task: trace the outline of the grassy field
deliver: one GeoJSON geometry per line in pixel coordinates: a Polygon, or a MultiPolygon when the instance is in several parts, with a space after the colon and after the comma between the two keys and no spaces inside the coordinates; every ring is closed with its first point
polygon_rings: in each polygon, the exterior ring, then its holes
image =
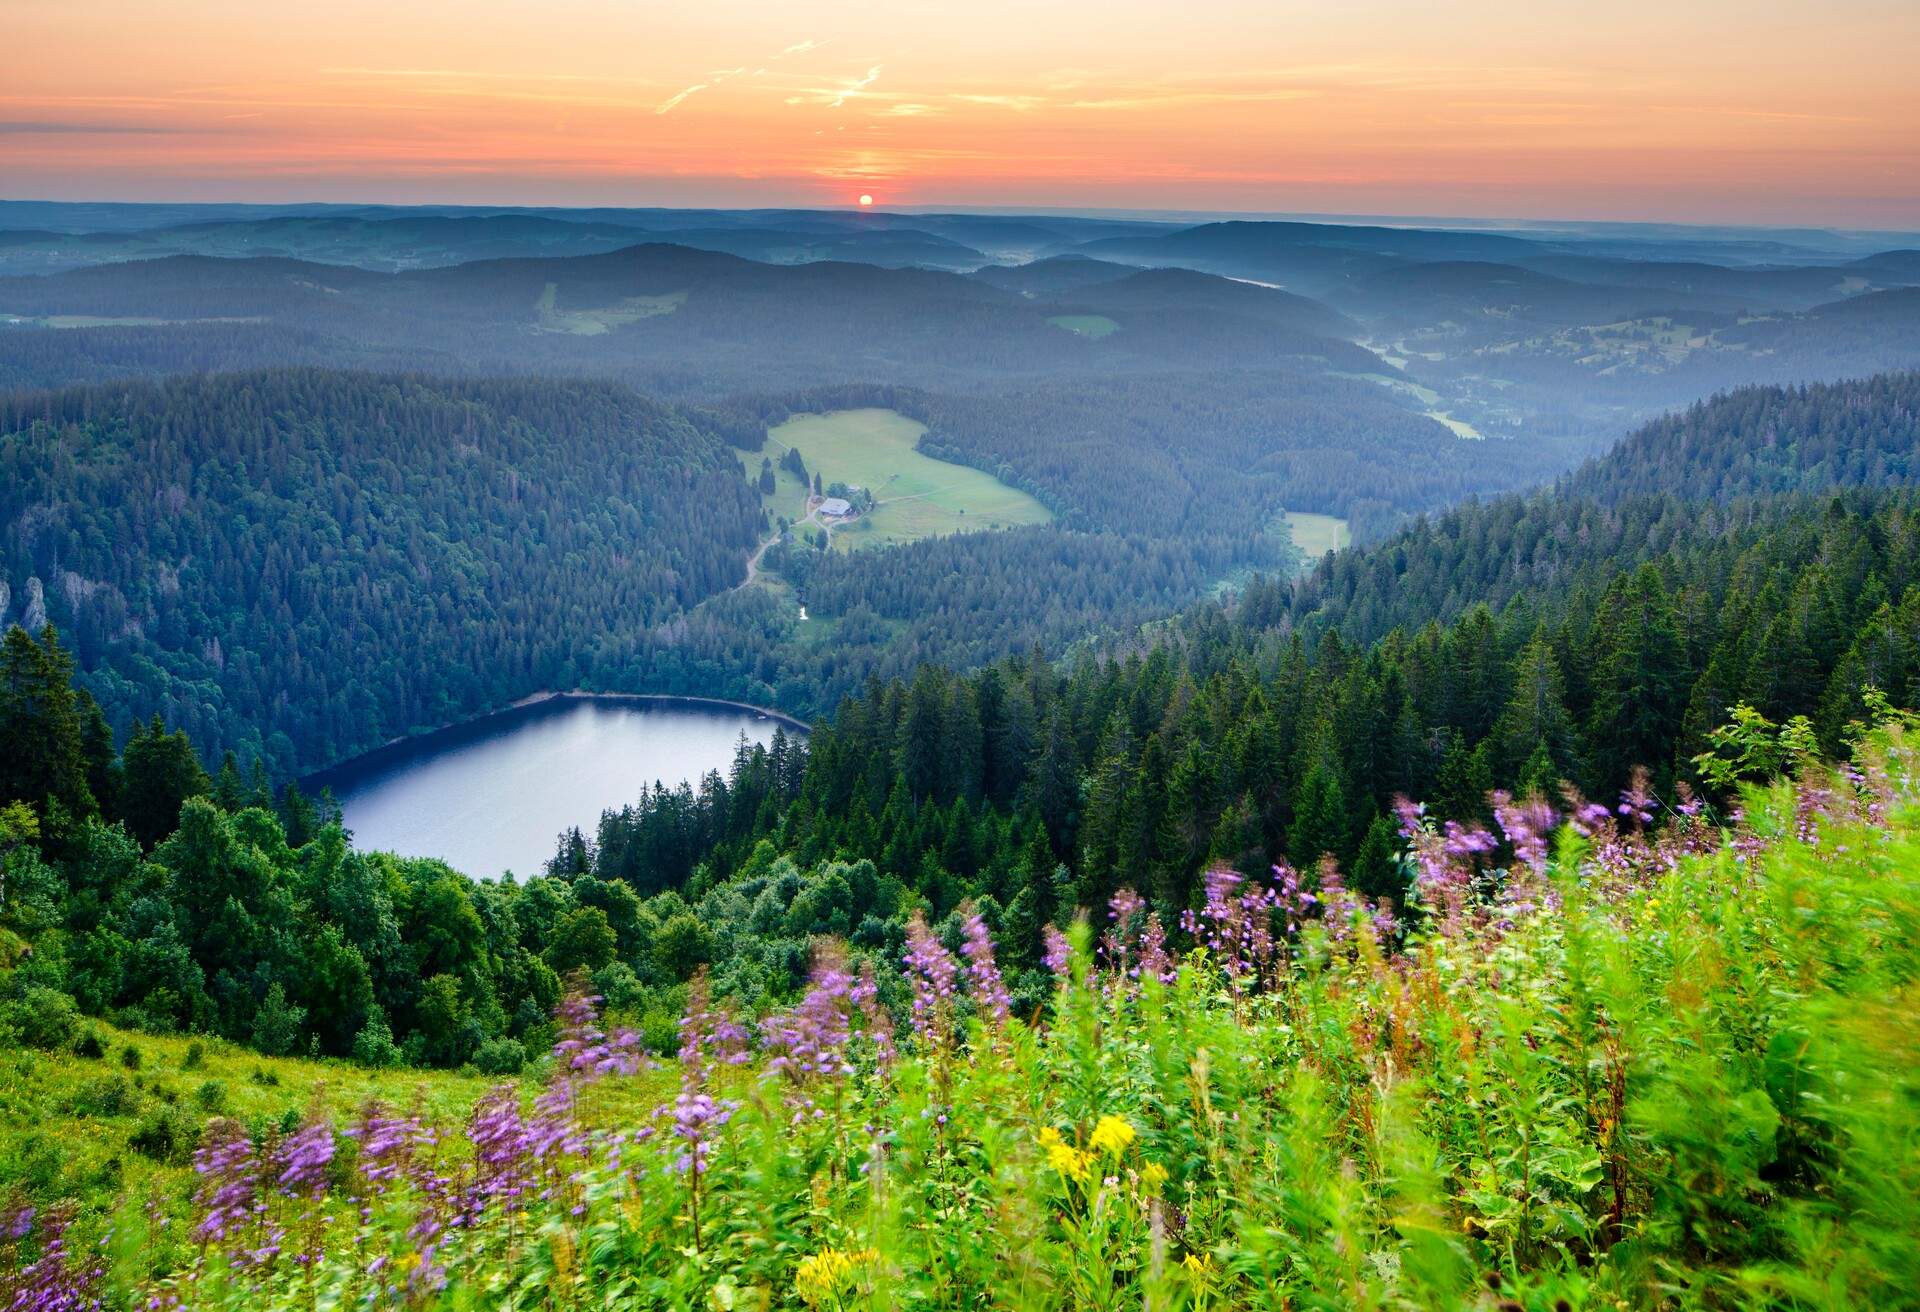
{"type": "MultiPolygon", "coordinates": [[[[270,1058],[218,1039],[153,1036],[86,1021],[103,1049],[99,1057],[16,1048],[0,1054],[0,1123],[11,1128],[0,1139],[0,1202],[11,1193],[39,1199],[67,1198],[80,1203],[82,1233],[98,1232],[115,1199],[153,1200],[165,1215],[185,1216],[195,1185],[190,1155],[203,1126],[212,1116],[230,1116],[256,1130],[285,1129],[320,1111],[337,1121],[350,1122],[370,1098],[443,1124],[462,1124],[478,1098],[501,1079],[472,1073],[362,1067],[346,1061],[270,1058]]],[[[584,1094],[600,1104],[599,1115],[638,1125],[672,1091],[672,1074],[647,1071],[632,1079],[597,1085],[584,1094]]],[[[522,1081],[528,1100],[540,1086],[531,1074],[522,1081]]]]}
{"type": "Polygon", "coordinates": [[[1302,512],[1287,512],[1284,517],[1293,541],[1304,555],[1303,568],[1311,567],[1327,551],[1342,550],[1351,543],[1348,523],[1345,519],[1321,514],[1302,512]]]}
{"type": "Polygon", "coordinates": [[[658,296],[629,297],[610,307],[562,310],[557,305],[557,286],[549,283],[536,304],[537,325],[541,331],[566,333],[583,336],[603,335],[612,329],[645,319],[673,313],[685,303],[686,293],[674,293],[658,296]]]}
{"type": "Polygon", "coordinates": [[[1109,317],[1097,315],[1065,315],[1048,318],[1049,323],[1080,335],[1097,340],[1110,335],[1118,330],[1120,325],[1109,317]]]}
{"type": "MultiPolygon", "coordinates": [[[[821,415],[800,415],[769,431],[768,453],[777,462],[789,447],[797,447],[809,472],[818,471],[824,483],[841,482],[870,489],[879,503],[869,515],[833,531],[835,549],[847,550],[898,544],[949,533],[1047,523],[1053,516],[1029,494],[1008,487],[983,471],[937,460],[914,449],[925,427],[889,409],[860,409],[821,415]]],[[[778,471],[779,487],[769,504],[770,513],[797,514],[797,483],[784,471],[778,471]]]]}

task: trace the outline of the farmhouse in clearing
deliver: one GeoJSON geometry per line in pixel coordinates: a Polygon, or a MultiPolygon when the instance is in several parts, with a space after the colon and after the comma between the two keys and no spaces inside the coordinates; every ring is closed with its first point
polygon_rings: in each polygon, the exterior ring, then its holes
{"type": "Polygon", "coordinates": [[[847,499],[839,497],[827,497],[822,500],[818,507],[818,512],[822,515],[829,518],[843,518],[850,517],[853,512],[853,507],[847,499]]]}

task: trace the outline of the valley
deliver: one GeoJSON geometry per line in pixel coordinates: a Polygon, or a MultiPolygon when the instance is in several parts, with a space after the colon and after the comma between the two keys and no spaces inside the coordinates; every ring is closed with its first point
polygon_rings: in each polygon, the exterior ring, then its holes
{"type": "Polygon", "coordinates": [[[1909,879],[1920,659],[1920,265],[1848,234],[1727,232],[807,211],[188,213],[105,208],[124,227],[0,239],[0,791],[0,1270],[114,1292],[111,1305],[525,1307],[956,1307],[1494,1306],[1668,1308],[1682,1284],[1714,1310],[1828,1267],[1854,1306],[1881,1303],[1920,1197],[1873,1158],[1905,1139],[1909,879]]]}

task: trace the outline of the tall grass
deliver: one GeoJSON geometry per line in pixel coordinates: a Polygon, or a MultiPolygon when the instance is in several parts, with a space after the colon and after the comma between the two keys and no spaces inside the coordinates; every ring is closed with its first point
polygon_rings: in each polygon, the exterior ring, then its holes
{"type": "Polygon", "coordinates": [[[531,1109],[504,1093],[451,1122],[380,1105],[263,1136],[224,1122],[202,1137],[197,1211],[167,1236],[130,1200],[97,1255],[44,1254],[57,1217],[10,1224],[14,1307],[100,1297],[112,1306],[271,1309],[344,1307],[826,1309],[1854,1308],[1920,1306],[1920,833],[1906,739],[1894,731],[1851,770],[1752,793],[1731,830],[1683,818],[1650,837],[1629,814],[1579,813],[1534,865],[1526,842],[1416,831],[1425,908],[1397,929],[1323,875],[1316,889],[1219,879],[1193,929],[1207,948],[1168,963],[1134,902],[1122,900],[1101,935],[1079,928],[1047,1016],[1003,1018],[977,938],[957,957],[929,933],[913,939],[914,1031],[894,1036],[866,978],[824,945],[812,995],[791,1013],[760,1019],[761,1055],[740,1065],[742,1025],[697,992],[676,1066],[638,1074],[631,1042],[575,1015],[546,1090],[531,1109]],[[634,1080],[665,1092],[651,1115],[618,1091],[634,1080]]]}

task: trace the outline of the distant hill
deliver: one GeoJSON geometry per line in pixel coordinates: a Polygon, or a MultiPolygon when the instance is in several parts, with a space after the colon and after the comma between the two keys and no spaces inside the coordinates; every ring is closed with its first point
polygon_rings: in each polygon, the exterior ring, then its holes
{"type": "Polygon", "coordinates": [[[1030,296],[1044,295],[1116,280],[1134,273],[1137,266],[1067,254],[1011,266],[991,265],[974,271],[973,277],[992,286],[1030,296]]]}
{"type": "MultiPolygon", "coordinates": [[[[492,260],[391,273],[273,258],[226,260],[181,256],[0,281],[0,313],[17,318],[11,331],[0,325],[0,372],[39,370],[47,383],[75,376],[52,367],[49,344],[31,332],[146,328],[162,337],[177,333],[184,359],[192,357],[193,336],[238,319],[311,335],[303,352],[320,353],[319,339],[350,345],[357,352],[388,352],[410,368],[424,353],[446,353],[468,369],[606,375],[677,395],[712,397],[735,391],[848,382],[909,382],[922,385],[1060,372],[1112,373],[1146,366],[1219,368],[1289,357],[1356,372],[1369,368],[1366,353],[1324,335],[1337,321],[1283,298],[1226,290],[1244,306],[1267,305],[1254,325],[1188,296],[1161,299],[1162,315],[1099,341],[1049,323],[1058,310],[982,280],[953,273],[832,261],[777,265],[672,244],[647,243],[585,257],[492,260]]],[[[77,339],[75,354],[99,354],[77,339]]]]}
{"type": "Polygon", "coordinates": [[[1150,270],[1054,293],[1053,303],[1063,308],[1115,315],[1172,309],[1208,311],[1248,318],[1302,332],[1350,339],[1359,329],[1353,321],[1319,301],[1282,290],[1185,269],[1150,270]]]}
{"type": "Polygon", "coordinates": [[[1077,251],[1090,256],[1158,265],[1179,265],[1214,273],[1278,283],[1305,294],[1321,296],[1366,276],[1409,261],[1496,259],[1538,253],[1541,247],[1524,239],[1487,233],[1290,222],[1234,221],[1202,225],[1157,237],[1124,236],[1084,243],[1077,251]]]}

